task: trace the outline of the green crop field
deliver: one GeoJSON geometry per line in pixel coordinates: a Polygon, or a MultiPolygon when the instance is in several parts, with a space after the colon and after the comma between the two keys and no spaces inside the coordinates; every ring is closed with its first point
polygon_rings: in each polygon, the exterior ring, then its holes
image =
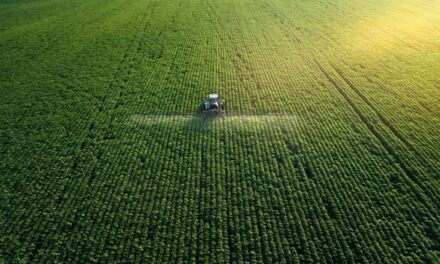
{"type": "Polygon", "coordinates": [[[440,263],[440,1],[435,0],[117,0],[0,0],[0,263],[404,263],[440,263]],[[227,103],[225,118],[203,120],[197,114],[209,93],[219,93],[227,103]]]}

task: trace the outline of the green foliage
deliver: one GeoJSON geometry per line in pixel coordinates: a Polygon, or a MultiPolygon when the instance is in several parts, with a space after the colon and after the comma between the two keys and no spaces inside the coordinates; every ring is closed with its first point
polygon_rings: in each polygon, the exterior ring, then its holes
{"type": "Polygon", "coordinates": [[[439,263],[439,246],[440,96],[438,86],[440,34],[440,6],[432,1],[348,0],[329,1],[245,0],[180,1],[146,0],[85,1],[44,0],[40,1],[0,1],[0,263],[110,263],[114,262],[169,263],[439,263]],[[194,115],[207,95],[216,91],[228,102],[226,119],[205,121],[194,115]]]}

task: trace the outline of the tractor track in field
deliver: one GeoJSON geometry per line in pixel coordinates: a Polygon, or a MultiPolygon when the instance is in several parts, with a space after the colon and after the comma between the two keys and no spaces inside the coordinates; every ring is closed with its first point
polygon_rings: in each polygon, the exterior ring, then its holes
{"type": "MultiPolygon", "coordinates": [[[[330,76],[318,62],[316,59],[308,55],[308,51],[307,51],[300,55],[305,61],[309,61],[314,64],[319,71],[336,89],[348,104],[353,111],[360,119],[363,123],[379,142],[386,151],[388,155],[398,162],[400,170],[418,186],[425,186],[417,180],[417,176],[413,176],[415,172],[412,167],[407,165],[390,144],[368,119],[339,84],[330,76]]],[[[279,23],[284,32],[286,37],[290,38],[302,48],[301,32],[296,29],[292,29],[287,26],[289,23],[292,24],[289,18],[278,14],[282,14],[277,8],[265,2],[262,7],[268,9],[268,13],[274,17],[279,23]]],[[[303,162],[300,165],[305,176],[310,177],[313,175],[313,168],[303,162]]],[[[367,100],[363,101],[375,111],[377,115],[383,117],[379,119],[387,126],[391,125],[375,107],[367,100]]],[[[429,203],[425,202],[430,199],[423,197],[416,191],[414,191],[415,195],[426,205],[429,206],[429,203]]],[[[403,136],[394,127],[389,129],[394,132],[400,136],[395,135],[398,139],[403,139],[403,143],[407,142],[403,136]]],[[[352,88],[347,78],[342,77],[342,74],[334,69],[348,85],[352,88]]],[[[366,99],[365,97],[358,94],[362,99],[366,99]]],[[[356,93],[360,92],[356,89],[356,93]]]]}
{"type": "Polygon", "coordinates": [[[370,102],[366,96],[362,94],[359,90],[344,74],[340,69],[333,64],[334,63],[329,62],[329,64],[334,70],[344,81],[361,99],[369,108],[373,110],[373,111],[384,125],[389,128],[390,131],[412,151],[416,153],[418,153],[418,152],[410,142],[391,124],[374,105],[370,102]]]}
{"type": "MultiPolygon", "coordinates": [[[[424,183],[420,180],[418,176],[421,173],[405,162],[390,144],[384,136],[382,135],[362,112],[340,85],[328,74],[315,58],[303,54],[308,54],[308,52],[304,52],[301,56],[305,61],[309,61],[317,67],[317,68],[336,89],[342,96],[355,113],[382,145],[390,157],[393,157],[398,163],[402,171],[419,187],[421,187],[426,190],[427,188],[424,183]]],[[[393,135],[403,143],[405,147],[424,161],[426,161],[424,157],[416,149],[381,113],[343,74],[341,70],[337,69],[334,65],[329,62],[331,66],[346,83],[379,118],[380,121],[390,130],[393,135]]],[[[289,23],[294,24],[287,16],[278,15],[283,13],[279,12],[278,8],[265,3],[262,7],[268,9],[269,15],[271,15],[278,21],[280,26],[285,33],[286,37],[292,37],[292,40],[301,46],[302,44],[301,37],[297,33],[300,32],[296,29],[292,29],[287,26],[289,23]]],[[[435,170],[428,164],[429,167],[423,166],[432,175],[436,175],[435,170]]],[[[427,205],[425,201],[430,199],[420,197],[421,195],[418,191],[413,192],[427,205]]],[[[434,197],[438,196],[428,188],[428,192],[432,194],[434,197]]]]}
{"type": "MultiPolygon", "coordinates": [[[[326,78],[344,99],[353,111],[359,118],[362,122],[375,137],[386,151],[391,158],[396,162],[399,170],[407,177],[418,186],[425,186],[418,180],[419,172],[410,167],[406,163],[394,149],[390,144],[384,137],[374,126],[362,112],[340,85],[336,82],[322,66],[313,58],[313,61],[319,70],[326,78]]],[[[426,202],[431,200],[425,194],[418,192],[414,191],[413,193],[416,195],[420,202],[421,202],[430,210],[434,210],[429,202],[426,202]]],[[[424,188],[426,192],[433,197],[437,197],[437,194],[433,193],[431,190],[424,188]]],[[[391,164],[395,164],[392,161],[391,164]]]]}
{"type": "Polygon", "coordinates": [[[435,176],[435,170],[431,167],[430,163],[426,160],[425,156],[416,149],[412,143],[405,138],[405,136],[400,133],[383,115],[366,97],[344,74],[340,69],[333,64],[334,63],[329,62],[330,65],[341,78],[361,99],[376,115],[379,119],[392,133],[392,134],[402,142],[406,148],[410,150],[415,157],[422,159],[423,163],[426,167],[429,173],[435,176]]]}
{"type": "MultiPolygon", "coordinates": [[[[435,169],[430,166],[426,159],[403,134],[390,122],[385,117],[366,97],[344,74],[335,64],[329,62],[334,71],[338,73],[341,78],[361,99],[378,117],[383,124],[391,131],[393,135],[401,141],[412,153],[421,158],[424,164],[428,164],[428,170],[431,175],[436,175],[435,169]]],[[[282,13],[277,8],[272,6],[267,3],[263,2],[263,6],[269,10],[269,13],[273,15],[280,23],[285,32],[287,37],[293,37],[294,41],[300,44],[302,43],[296,34],[289,28],[285,24],[289,19],[284,16],[277,15],[282,13]],[[290,36],[289,31],[292,35],[290,36]]],[[[439,117],[438,113],[436,113],[424,105],[419,103],[423,108],[433,114],[434,116],[439,117]]],[[[371,79],[367,77],[368,81],[375,83],[371,79]]],[[[310,59],[306,56],[301,56],[305,59],[310,59]]],[[[312,58],[315,62],[316,65],[316,60],[312,58]]],[[[343,62],[347,64],[344,60],[343,62]]]]}
{"type": "MultiPolygon", "coordinates": [[[[360,75],[364,78],[370,83],[377,86],[378,87],[385,93],[389,93],[393,95],[393,96],[397,98],[398,97],[404,99],[400,94],[393,90],[387,87],[383,84],[379,82],[372,79],[371,76],[366,74],[361,71],[360,71],[354,67],[352,67],[356,65],[359,66],[363,69],[366,67],[361,64],[350,65],[346,60],[342,59],[340,60],[349,68],[353,71],[360,75]]],[[[440,112],[434,110],[423,102],[416,98],[414,98],[420,107],[430,113],[433,117],[440,118],[440,112]]],[[[415,83],[416,87],[420,88],[424,88],[421,86],[417,83],[415,83]]],[[[376,74],[371,75],[377,78],[381,78],[376,74]]]]}

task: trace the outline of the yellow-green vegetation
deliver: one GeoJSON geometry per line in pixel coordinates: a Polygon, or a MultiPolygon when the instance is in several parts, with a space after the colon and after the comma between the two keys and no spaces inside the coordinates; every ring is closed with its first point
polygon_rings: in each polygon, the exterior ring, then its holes
{"type": "Polygon", "coordinates": [[[118,262],[171,263],[440,263],[440,2],[436,0],[313,0],[309,1],[289,0],[0,0],[0,262],[13,263],[114,263],[118,262]],[[225,120],[204,120],[196,115],[203,100],[211,92],[218,92],[227,103],[225,120]]]}

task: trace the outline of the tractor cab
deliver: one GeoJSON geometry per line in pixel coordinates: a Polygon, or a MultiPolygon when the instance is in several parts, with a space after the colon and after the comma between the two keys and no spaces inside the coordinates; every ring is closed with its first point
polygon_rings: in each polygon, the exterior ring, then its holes
{"type": "Polygon", "coordinates": [[[203,111],[206,117],[207,116],[222,116],[223,118],[224,113],[225,101],[221,100],[218,94],[209,94],[209,98],[204,101],[204,105],[203,111]]]}

